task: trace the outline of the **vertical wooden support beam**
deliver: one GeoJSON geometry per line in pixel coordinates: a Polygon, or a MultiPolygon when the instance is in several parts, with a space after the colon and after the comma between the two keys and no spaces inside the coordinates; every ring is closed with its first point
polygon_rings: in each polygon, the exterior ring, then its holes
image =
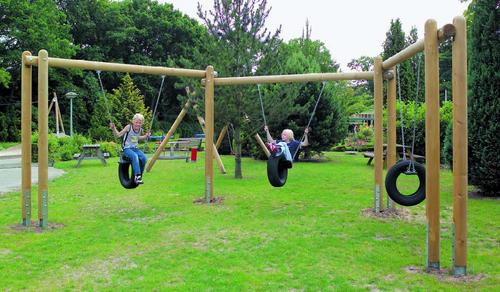
{"type": "Polygon", "coordinates": [[[220,146],[226,134],[228,129],[228,125],[225,125],[222,129],[220,133],[219,134],[216,144],[216,148],[217,150],[220,146]]]}
{"type": "Polygon", "coordinates": [[[214,93],[215,89],[214,74],[214,70],[213,66],[209,66],[206,68],[205,91],[205,131],[206,129],[205,138],[205,142],[206,149],[205,158],[205,198],[207,203],[211,202],[213,198],[213,180],[214,176],[213,167],[213,161],[214,145],[213,141],[214,133],[214,93]]]}
{"type": "Polygon", "coordinates": [[[257,134],[256,132],[255,137],[258,143],[261,147],[264,152],[268,158],[269,158],[271,154],[269,150],[267,148],[265,144],[262,139],[258,133],[257,134]]]}
{"type": "Polygon", "coordinates": [[[467,98],[467,39],[466,20],[462,15],[454,18],[453,23],[456,29],[456,33],[452,48],[452,80],[453,102],[453,205],[453,229],[454,233],[453,244],[453,275],[465,275],[467,263],[467,213],[468,159],[467,98]]]}
{"type": "Polygon", "coordinates": [[[39,223],[42,228],[46,228],[48,225],[48,52],[45,50],[40,50],[38,54],[38,128],[39,132],[38,149],[38,215],[39,223]]]}
{"type": "Polygon", "coordinates": [[[440,180],[439,176],[440,166],[440,117],[439,110],[440,106],[439,93],[439,64],[438,47],[437,24],[435,20],[431,19],[426,21],[425,26],[424,48],[425,56],[425,101],[426,105],[425,128],[426,183],[426,204],[427,226],[427,269],[440,269],[440,220],[439,216],[440,208],[440,195],[439,190],[440,180]]]}
{"type": "Polygon", "coordinates": [[[22,53],[21,80],[21,93],[22,111],[21,115],[22,121],[21,137],[22,149],[22,161],[21,165],[22,169],[21,207],[22,211],[22,226],[31,226],[31,214],[32,210],[31,201],[31,165],[32,153],[31,140],[32,130],[31,126],[32,118],[32,66],[26,64],[26,58],[32,55],[30,52],[26,51],[22,53]]]}
{"type": "Polygon", "coordinates": [[[146,171],[150,173],[151,169],[157,160],[170,138],[175,132],[181,122],[186,114],[191,104],[192,103],[188,100],[177,117],[176,119],[167,133],[165,137],[150,160],[146,168],[146,171]]]}
{"type": "MultiPolygon", "coordinates": [[[[396,142],[396,134],[397,130],[396,123],[396,75],[395,77],[388,80],[387,93],[387,106],[388,110],[387,133],[387,160],[387,169],[390,169],[396,162],[397,153],[396,142]]],[[[387,208],[394,208],[395,206],[392,201],[387,195],[387,208]]],[[[390,69],[395,72],[394,67],[390,69]]]]}
{"type": "Polygon", "coordinates": [[[374,192],[375,212],[380,212],[383,204],[383,170],[383,81],[382,62],[382,58],[379,56],[375,58],[374,65],[374,124],[375,130],[374,161],[374,182],[375,180],[374,192]]]}

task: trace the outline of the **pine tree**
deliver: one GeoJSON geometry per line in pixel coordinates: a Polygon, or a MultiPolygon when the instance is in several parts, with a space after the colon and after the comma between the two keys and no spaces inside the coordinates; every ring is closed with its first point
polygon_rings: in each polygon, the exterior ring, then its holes
{"type": "MultiPolygon", "coordinates": [[[[386,35],[386,39],[383,44],[383,49],[382,58],[385,60],[389,58],[398,53],[408,46],[408,43],[405,37],[405,33],[402,29],[402,25],[399,19],[391,20],[390,28],[386,35]]],[[[415,78],[411,64],[411,60],[406,61],[401,63],[399,69],[401,90],[402,100],[413,100],[415,97],[415,78]]]]}
{"type": "MultiPolygon", "coordinates": [[[[265,0],[215,0],[213,10],[203,12],[201,5],[198,5],[198,15],[206,25],[210,33],[216,40],[216,44],[212,49],[211,55],[217,58],[208,61],[215,66],[220,76],[246,76],[253,75],[263,56],[273,51],[279,43],[279,29],[271,34],[265,27],[265,23],[270,11],[265,0]]],[[[255,105],[255,99],[250,93],[250,88],[236,87],[218,89],[216,96],[216,112],[217,118],[233,124],[235,132],[235,178],[242,178],[241,161],[242,149],[241,130],[245,122],[249,106],[255,105]]]]}
{"type": "Polygon", "coordinates": [[[117,129],[121,129],[130,123],[135,113],[140,113],[144,115],[145,119],[143,126],[143,130],[146,131],[150,129],[152,114],[151,110],[144,105],[144,98],[128,73],[122,79],[120,86],[118,88],[114,89],[112,94],[107,94],[106,97],[100,96],[95,107],[96,109],[92,117],[91,122],[92,127],[89,131],[91,136],[94,140],[108,140],[112,139],[111,131],[109,128],[110,119],[116,125],[117,129]]]}
{"type": "Polygon", "coordinates": [[[469,6],[469,16],[472,20],[469,33],[469,49],[470,53],[469,74],[470,89],[469,98],[469,182],[478,187],[485,195],[500,196],[500,161],[498,153],[500,126],[499,122],[500,112],[500,103],[499,99],[500,93],[500,40],[499,35],[500,27],[499,8],[500,4],[498,0],[478,0],[469,6]]]}

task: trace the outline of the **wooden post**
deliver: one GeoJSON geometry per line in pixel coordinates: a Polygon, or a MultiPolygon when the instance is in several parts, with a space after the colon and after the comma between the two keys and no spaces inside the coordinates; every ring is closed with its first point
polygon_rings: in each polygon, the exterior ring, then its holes
{"type": "MultiPolygon", "coordinates": [[[[387,122],[387,159],[386,157],[388,171],[396,162],[397,153],[396,144],[396,134],[397,130],[396,121],[396,78],[388,79],[387,94],[387,107],[388,111],[387,122]]],[[[394,208],[395,206],[392,200],[387,195],[387,208],[394,208]]],[[[394,71],[394,68],[389,69],[394,71]]]]}
{"type": "Polygon", "coordinates": [[[257,134],[256,132],[255,137],[258,143],[261,147],[265,153],[267,157],[270,157],[271,153],[270,152],[267,148],[265,144],[258,133],[257,134]]]}
{"type": "MultiPolygon", "coordinates": [[[[214,152],[214,157],[222,174],[226,174],[226,171],[223,163],[218,152],[217,147],[214,143],[214,147],[213,154],[214,152]]],[[[204,134],[206,135],[205,121],[203,118],[203,117],[197,115],[197,118],[200,125],[204,134]]],[[[193,108],[196,108],[197,106],[198,105],[194,105],[193,108]]],[[[207,144],[207,143],[208,142],[204,143],[207,144]]]]}
{"type": "Polygon", "coordinates": [[[206,130],[205,137],[206,141],[205,166],[205,198],[207,203],[210,203],[213,199],[213,177],[214,179],[213,167],[214,143],[213,145],[214,129],[214,92],[215,88],[214,75],[214,69],[211,65],[206,68],[205,87],[205,114],[206,130]]]}
{"type": "Polygon", "coordinates": [[[40,50],[38,54],[39,58],[38,67],[38,128],[39,132],[38,151],[38,215],[39,223],[42,228],[46,228],[48,225],[48,52],[45,50],[40,50]]]}
{"type": "Polygon", "coordinates": [[[462,15],[454,18],[453,23],[456,29],[456,34],[452,48],[452,80],[453,102],[453,210],[453,256],[453,275],[465,275],[467,263],[467,213],[468,159],[467,98],[467,39],[466,20],[462,15]]]}
{"type": "MultiPolygon", "coordinates": [[[[62,117],[60,110],[59,103],[58,105],[58,100],[57,96],[55,92],[53,92],[54,96],[55,104],[56,125],[56,132],[59,133],[59,125],[61,129],[63,134],[65,134],[65,132],[62,117]],[[58,124],[57,122],[57,118],[59,122],[58,124]]],[[[49,114],[50,112],[50,106],[49,108],[49,114]]]]}
{"type": "Polygon", "coordinates": [[[380,212],[383,205],[383,133],[383,81],[382,58],[379,56],[375,58],[374,67],[374,126],[375,130],[374,161],[375,168],[374,175],[374,179],[375,183],[374,188],[374,204],[375,212],[380,212]]]}
{"type": "Polygon", "coordinates": [[[176,119],[167,133],[165,137],[150,160],[146,168],[146,171],[150,173],[151,169],[157,160],[161,153],[164,148],[168,142],[170,138],[174,133],[186,114],[191,104],[192,103],[188,100],[184,106],[176,119]]]}
{"type": "Polygon", "coordinates": [[[26,64],[26,57],[31,56],[31,52],[25,51],[22,55],[21,78],[21,93],[22,111],[21,115],[22,117],[22,132],[21,136],[22,148],[22,181],[21,198],[22,220],[22,225],[27,227],[31,225],[31,214],[32,210],[31,201],[31,175],[32,143],[31,139],[32,129],[31,127],[32,117],[32,66],[26,64]]]}
{"type": "Polygon", "coordinates": [[[60,108],[58,103],[57,105],[58,113],[61,129],[63,134],[65,134],[65,130],[64,127],[61,113],[60,108]]]}
{"type": "Polygon", "coordinates": [[[219,148],[226,134],[228,129],[228,125],[225,125],[222,129],[220,133],[219,134],[216,144],[216,149],[220,149],[219,148]]]}
{"type": "Polygon", "coordinates": [[[438,48],[437,25],[435,20],[431,19],[426,21],[425,26],[425,44],[424,48],[425,56],[425,101],[426,105],[425,128],[426,183],[426,202],[427,226],[427,269],[440,269],[440,252],[439,248],[440,242],[440,200],[439,202],[440,195],[439,191],[440,179],[439,175],[440,167],[440,116],[439,111],[440,107],[439,92],[439,63],[438,48]]]}
{"type": "MultiPolygon", "coordinates": [[[[153,66],[147,66],[130,64],[126,64],[103,62],[81,60],[54,58],[49,58],[48,61],[50,67],[59,68],[66,68],[64,69],[75,68],[96,71],[105,71],[114,72],[131,73],[144,74],[159,75],[183,77],[204,78],[206,74],[206,70],[199,70],[176,68],[153,66]]],[[[40,60],[40,56],[30,56],[27,60],[27,64],[37,66],[40,60]]]]}

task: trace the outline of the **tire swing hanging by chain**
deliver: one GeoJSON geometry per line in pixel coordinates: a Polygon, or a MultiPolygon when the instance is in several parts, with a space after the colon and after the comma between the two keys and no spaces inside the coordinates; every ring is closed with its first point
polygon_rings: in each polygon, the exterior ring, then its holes
{"type": "MultiPolygon", "coordinates": [[[[416,130],[416,105],[414,109],[413,126],[413,134],[411,152],[409,159],[406,158],[406,151],[405,147],[403,115],[402,110],[400,111],[401,125],[401,133],[403,153],[403,159],[390,168],[386,175],[385,184],[386,190],[390,198],[397,203],[404,206],[413,206],[422,202],[426,198],[425,189],[425,167],[421,164],[415,161],[414,160],[415,128],[416,130]],[[419,185],[417,190],[411,194],[404,194],[397,188],[397,180],[401,174],[408,175],[417,175],[419,181],[419,185]]],[[[415,104],[419,103],[418,102],[420,77],[420,56],[419,54],[417,66],[417,79],[415,104]]],[[[398,85],[398,93],[400,102],[402,102],[399,74],[399,65],[396,66],[396,74],[398,85]]]]}
{"type": "MultiPolygon", "coordinates": [[[[118,175],[120,183],[125,189],[133,189],[138,187],[138,183],[135,182],[133,172],[132,165],[131,167],[132,162],[129,157],[125,156],[123,150],[124,144],[130,131],[124,135],[122,142],[122,149],[119,154],[118,167],[118,175]]],[[[103,85],[101,75],[101,71],[96,71],[99,80],[100,88],[106,104],[107,113],[109,118],[111,124],[111,116],[109,108],[108,100],[103,85]]],[[[161,85],[160,86],[154,109],[151,125],[149,132],[151,131],[155,117],[156,112],[158,104],[161,94],[165,78],[165,75],[162,75],[161,85]]],[[[139,162],[142,176],[142,171],[145,166],[140,160],[139,162]]]]}
{"type": "MultiPolygon", "coordinates": [[[[305,133],[299,141],[299,145],[295,151],[292,156],[291,161],[287,160],[285,155],[283,151],[278,147],[277,151],[273,152],[269,157],[267,163],[267,172],[268,180],[271,185],[275,187],[280,187],[284,186],[287,180],[288,174],[288,169],[292,168],[295,158],[301,147],[301,144],[305,137],[305,133]]],[[[323,81],[321,89],[313,110],[310,117],[307,125],[305,129],[309,129],[311,123],[316,111],[320,100],[326,85],[326,81],[323,81]]],[[[267,121],[266,121],[263,103],[262,96],[260,89],[260,84],[257,84],[258,91],[261,108],[264,123],[267,127],[267,121]]]]}

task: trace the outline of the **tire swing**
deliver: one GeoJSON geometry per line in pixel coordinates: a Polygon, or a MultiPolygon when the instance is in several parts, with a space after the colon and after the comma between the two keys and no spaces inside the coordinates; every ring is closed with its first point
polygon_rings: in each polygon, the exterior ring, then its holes
{"type": "MultiPolygon", "coordinates": [[[[128,189],[132,189],[137,187],[139,185],[134,181],[134,177],[131,165],[131,163],[130,159],[123,154],[121,151],[120,156],[118,163],[119,165],[118,170],[118,174],[120,183],[124,188],[128,189]]],[[[142,169],[142,164],[141,167],[142,169]]]]}
{"type": "MultiPolygon", "coordinates": [[[[286,159],[283,151],[279,150],[272,154],[268,157],[267,166],[267,172],[268,180],[272,186],[277,187],[281,187],[285,185],[287,180],[288,174],[288,169],[292,168],[293,165],[292,162],[286,159]]],[[[306,129],[308,129],[310,125],[324,90],[326,84],[327,83],[323,81],[322,87],[314,108],[308,123],[306,129]]],[[[260,88],[260,84],[258,84],[258,91],[264,123],[267,126],[263,104],[260,88]]],[[[299,145],[294,153],[293,152],[292,161],[294,161],[297,154],[300,149],[301,142],[299,145]]],[[[300,140],[298,140],[302,142],[304,139],[305,133],[300,140]]]]}
{"type": "MultiPolygon", "coordinates": [[[[392,200],[397,203],[404,206],[413,206],[422,202],[426,198],[425,189],[425,167],[421,164],[415,161],[414,160],[415,129],[416,127],[416,110],[414,110],[413,131],[413,136],[411,149],[411,153],[409,159],[406,158],[405,142],[404,135],[403,115],[401,110],[401,132],[403,151],[403,159],[391,167],[387,173],[385,180],[385,185],[387,193],[392,200]],[[408,175],[418,175],[419,185],[417,190],[411,194],[403,194],[397,187],[397,180],[401,174],[408,175]]],[[[417,104],[418,102],[420,68],[420,57],[417,68],[417,78],[416,101],[417,104]]],[[[398,86],[399,98],[401,102],[401,91],[399,75],[399,64],[396,71],[398,86]]]]}
{"type": "MultiPolygon", "coordinates": [[[[119,181],[122,186],[127,189],[133,189],[138,187],[138,185],[135,181],[132,167],[130,158],[124,155],[123,150],[124,144],[127,139],[128,131],[122,141],[122,151],[120,151],[118,165],[118,175],[119,181]]],[[[101,71],[96,71],[100,85],[101,90],[107,106],[106,107],[109,118],[110,123],[112,122],[108,102],[101,78],[101,71]]],[[[162,79],[155,106],[151,126],[149,132],[151,131],[155,116],[156,111],[160,97],[164,82],[165,75],[161,75],[162,79]]],[[[140,160],[139,162],[141,170],[145,169],[143,164],[140,160]]]]}
{"type": "Polygon", "coordinates": [[[274,153],[269,156],[267,163],[267,173],[268,179],[271,185],[275,187],[280,187],[284,186],[287,180],[288,170],[290,168],[292,168],[292,163],[286,159],[284,154],[282,153],[274,153]]]}

